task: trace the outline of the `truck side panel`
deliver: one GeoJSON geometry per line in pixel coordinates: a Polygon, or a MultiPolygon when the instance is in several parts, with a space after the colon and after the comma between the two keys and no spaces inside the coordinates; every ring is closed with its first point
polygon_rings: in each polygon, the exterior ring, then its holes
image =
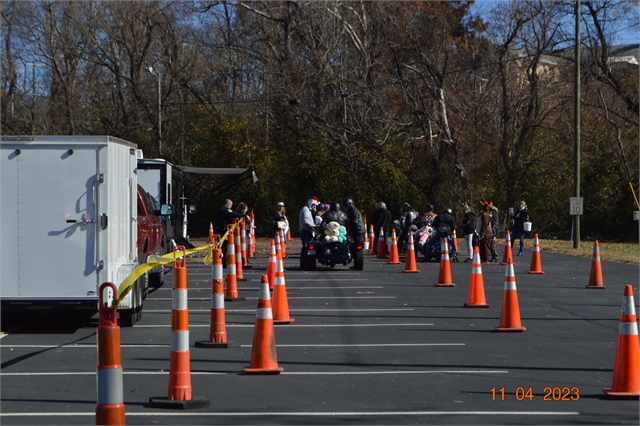
{"type": "Polygon", "coordinates": [[[95,259],[96,215],[95,204],[96,172],[98,151],[95,146],[13,146],[2,144],[2,191],[3,195],[2,220],[2,233],[3,243],[0,248],[3,263],[1,272],[1,292],[4,299],[95,299],[98,283],[95,272],[95,259]]]}

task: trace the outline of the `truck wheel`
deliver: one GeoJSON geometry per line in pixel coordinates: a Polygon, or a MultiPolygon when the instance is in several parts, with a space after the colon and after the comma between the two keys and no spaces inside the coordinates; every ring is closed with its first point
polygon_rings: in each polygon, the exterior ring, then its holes
{"type": "Polygon", "coordinates": [[[354,270],[363,270],[364,266],[364,250],[357,250],[354,256],[354,270]]]}
{"type": "Polygon", "coordinates": [[[158,288],[162,286],[165,278],[165,274],[164,265],[160,265],[152,270],[149,274],[149,286],[154,288],[158,288]]]}

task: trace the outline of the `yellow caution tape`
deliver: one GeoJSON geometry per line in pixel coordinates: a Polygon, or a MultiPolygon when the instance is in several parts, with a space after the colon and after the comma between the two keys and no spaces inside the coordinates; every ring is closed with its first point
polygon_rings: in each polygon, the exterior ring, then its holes
{"type": "MultiPolygon", "coordinates": [[[[140,265],[133,270],[129,276],[125,278],[118,288],[118,298],[112,303],[116,307],[128,294],[132,289],[137,279],[141,276],[157,266],[163,265],[175,262],[174,253],[173,252],[162,255],[150,255],[148,258],[146,263],[140,265]]],[[[204,258],[203,262],[207,265],[211,264],[212,260],[212,249],[215,244],[209,243],[207,245],[186,250],[186,256],[205,250],[209,250],[209,254],[204,258]]],[[[230,232],[234,231],[237,222],[227,231],[221,239],[220,244],[227,239],[230,232]]]]}
{"type": "Polygon", "coordinates": [[[629,182],[630,187],[632,192],[634,196],[635,201],[638,208],[639,211],[640,209],[640,204],[639,202],[632,184],[632,182],[629,182]]]}

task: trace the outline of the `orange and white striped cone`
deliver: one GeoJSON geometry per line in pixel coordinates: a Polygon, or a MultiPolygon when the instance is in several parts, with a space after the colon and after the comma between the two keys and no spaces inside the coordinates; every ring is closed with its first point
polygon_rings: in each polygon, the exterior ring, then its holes
{"type": "Polygon", "coordinates": [[[373,225],[370,225],[369,244],[369,251],[372,255],[373,254],[375,241],[375,234],[373,225]]]}
{"type": "Polygon", "coordinates": [[[414,247],[413,232],[410,232],[408,238],[407,243],[407,247],[405,269],[402,271],[405,273],[416,273],[421,272],[417,269],[415,251],[414,247]]]}
{"type": "MultiPolygon", "coordinates": [[[[227,284],[225,296],[225,301],[244,301],[247,299],[243,297],[239,297],[237,282],[236,267],[237,269],[237,259],[235,251],[235,245],[230,241],[227,247],[227,284]]],[[[230,236],[233,234],[229,234],[230,236]]]]}
{"type": "Polygon", "coordinates": [[[270,246],[269,257],[267,269],[267,273],[270,291],[274,289],[275,278],[277,263],[277,255],[276,251],[275,240],[271,238],[270,246]]]}
{"type": "Polygon", "coordinates": [[[250,374],[278,374],[285,369],[278,367],[271,301],[269,289],[266,275],[262,275],[261,280],[258,305],[257,308],[250,365],[244,369],[245,373],[250,374]]]}
{"type": "Polygon", "coordinates": [[[503,332],[522,332],[527,329],[521,325],[521,321],[519,307],[513,262],[512,258],[506,269],[500,323],[499,327],[494,328],[498,331],[503,332]]]}
{"type": "Polygon", "coordinates": [[[243,274],[243,260],[242,251],[241,236],[240,231],[241,233],[241,228],[239,222],[236,222],[235,233],[235,247],[234,247],[236,259],[236,281],[247,281],[243,274]]]}
{"type": "Polygon", "coordinates": [[[439,272],[438,281],[434,286],[441,287],[452,287],[456,285],[452,281],[450,266],[450,261],[448,247],[447,238],[441,238],[441,258],[439,268],[439,272]]]}
{"type": "Polygon", "coordinates": [[[282,262],[283,266],[283,271],[284,269],[284,260],[282,254],[282,245],[283,245],[279,231],[275,231],[275,238],[276,258],[277,262],[282,262]]]}
{"type": "Polygon", "coordinates": [[[227,340],[225,311],[224,300],[224,287],[222,257],[222,252],[220,248],[216,247],[212,249],[212,256],[213,260],[212,267],[212,286],[209,341],[196,341],[195,346],[201,348],[224,348],[239,347],[238,343],[227,340]]]}
{"type": "Polygon", "coordinates": [[[246,220],[247,219],[243,219],[240,223],[240,234],[241,246],[242,264],[243,268],[250,268],[248,260],[247,243],[246,220]]]}
{"type": "Polygon", "coordinates": [[[189,333],[188,320],[187,273],[186,264],[186,247],[179,246],[174,249],[173,285],[171,324],[171,341],[169,381],[167,398],[150,398],[150,404],[156,408],[177,408],[188,409],[205,407],[209,405],[209,401],[205,399],[193,400],[190,369],[189,333]]]}
{"type": "Polygon", "coordinates": [[[283,263],[282,259],[278,259],[276,269],[272,303],[273,311],[273,324],[290,324],[294,322],[294,319],[289,317],[289,309],[287,296],[283,263]]]}
{"type": "Polygon", "coordinates": [[[384,231],[382,227],[381,226],[379,233],[378,243],[377,250],[377,258],[383,259],[386,258],[386,236],[384,235],[384,231]]]}
{"type": "Polygon", "coordinates": [[[251,237],[250,252],[249,257],[252,258],[255,256],[256,248],[255,224],[254,214],[253,210],[251,211],[250,222],[250,231],[251,237]]]}
{"type": "Polygon", "coordinates": [[[616,352],[613,374],[612,384],[611,388],[603,388],[603,391],[608,397],[615,398],[639,399],[640,395],[640,344],[638,336],[638,327],[632,285],[626,284],[624,288],[624,292],[616,352]]]}
{"type": "Polygon", "coordinates": [[[288,258],[287,251],[286,236],[284,232],[284,229],[280,229],[280,239],[281,255],[283,260],[287,258],[288,258]]]}
{"type": "Polygon", "coordinates": [[[120,328],[117,323],[117,306],[111,302],[117,297],[117,288],[114,283],[106,282],[101,285],[99,291],[99,325],[96,330],[97,348],[97,368],[96,372],[97,388],[97,402],[95,414],[96,425],[125,425],[125,406],[123,400],[123,390],[120,335],[120,328]]]}
{"type": "Polygon", "coordinates": [[[534,243],[530,268],[528,272],[530,274],[545,274],[542,270],[541,259],[538,234],[534,234],[534,243]]]}
{"type": "Polygon", "coordinates": [[[452,240],[453,248],[455,249],[455,253],[459,253],[458,244],[457,239],[456,232],[454,229],[452,232],[452,240]]]}
{"type": "Polygon", "coordinates": [[[502,265],[506,265],[513,262],[513,258],[511,242],[511,238],[510,231],[507,230],[506,233],[505,242],[505,246],[504,250],[503,259],[501,263],[502,265]]]}
{"type": "Polygon", "coordinates": [[[602,272],[601,261],[599,249],[599,244],[597,240],[594,243],[593,255],[591,268],[590,273],[589,284],[585,287],[592,289],[605,289],[602,272]]]}
{"type": "Polygon", "coordinates": [[[209,243],[213,243],[214,239],[214,231],[212,222],[210,222],[209,230],[209,234],[208,239],[209,237],[209,243]]]}
{"type": "Polygon", "coordinates": [[[395,231],[393,228],[392,233],[389,258],[387,264],[399,264],[403,263],[399,261],[399,254],[397,244],[397,239],[395,231]]]}
{"type": "MultiPolygon", "coordinates": [[[[364,246],[363,248],[365,251],[365,253],[369,251],[370,249],[370,244],[369,237],[368,235],[365,235],[363,245],[364,246]]],[[[364,220],[364,224],[365,234],[368,234],[367,233],[367,228],[368,230],[366,219],[366,215],[363,220],[364,220]]]]}
{"type": "Polygon", "coordinates": [[[468,298],[468,302],[464,304],[464,307],[471,308],[489,308],[489,306],[486,302],[480,255],[478,246],[474,246],[472,268],[468,298]]]}

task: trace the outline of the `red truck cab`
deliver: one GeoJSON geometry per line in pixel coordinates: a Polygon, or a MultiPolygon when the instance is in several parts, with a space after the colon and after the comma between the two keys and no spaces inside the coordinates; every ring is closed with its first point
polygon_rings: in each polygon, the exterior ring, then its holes
{"type": "MultiPolygon", "coordinates": [[[[158,255],[162,255],[166,253],[166,242],[163,225],[161,221],[159,209],[154,198],[147,193],[142,186],[138,185],[137,189],[137,247],[138,261],[142,264],[146,262],[148,257],[153,254],[158,255]]],[[[153,287],[157,287],[161,286],[164,280],[164,268],[160,266],[149,272],[149,285],[153,287]]]]}

